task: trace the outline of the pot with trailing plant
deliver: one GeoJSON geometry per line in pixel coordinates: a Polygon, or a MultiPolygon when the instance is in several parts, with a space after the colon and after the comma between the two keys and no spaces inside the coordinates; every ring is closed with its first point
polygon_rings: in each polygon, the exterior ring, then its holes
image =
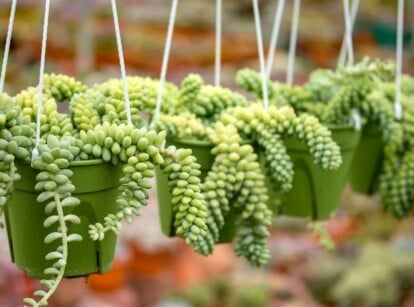
{"type": "MultiPolygon", "coordinates": [[[[192,220],[187,219],[177,223],[177,234],[196,246],[202,245],[207,234],[207,209],[200,192],[199,166],[187,150],[165,147],[165,132],[157,132],[146,127],[138,110],[143,104],[141,100],[143,94],[131,98],[131,106],[138,106],[131,111],[132,124],[128,124],[126,107],[114,81],[109,81],[89,89],[72,78],[60,75],[45,76],[39,122],[37,121],[38,95],[36,88],[28,88],[12,98],[2,93],[0,108],[0,198],[1,210],[5,210],[5,219],[13,261],[31,276],[40,279],[44,289],[34,292],[38,299],[27,298],[25,303],[35,306],[45,305],[63,277],[74,277],[109,271],[112,261],[117,235],[120,230],[122,220],[130,221],[133,215],[139,215],[140,207],[147,204],[150,181],[156,166],[160,167],[169,175],[174,172],[178,176],[193,175],[192,185],[185,188],[188,198],[176,201],[183,213],[191,214],[192,220]],[[68,100],[70,114],[58,113],[57,104],[68,100]]],[[[131,77],[128,81],[132,90],[136,89],[137,80],[131,77]]],[[[177,183],[169,182],[173,188],[177,183]]],[[[143,83],[139,78],[139,87],[143,83]]]]}
{"type": "MultiPolygon", "coordinates": [[[[400,105],[402,109],[401,119],[397,118],[395,99],[396,87],[393,75],[395,70],[393,63],[374,62],[364,59],[363,61],[352,66],[345,67],[334,73],[330,73],[335,78],[330,78],[332,92],[338,91],[337,98],[328,114],[332,117],[338,117],[347,113],[352,108],[356,108],[363,118],[365,125],[362,130],[361,140],[351,167],[349,182],[354,191],[371,194],[379,193],[383,207],[400,219],[412,213],[413,209],[413,201],[412,192],[414,187],[412,179],[413,152],[412,139],[414,129],[413,125],[414,111],[412,106],[414,90],[412,76],[402,76],[400,105]]],[[[309,83],[318,84],[318,77],[309,83]]]]}
{"type": "MultiPolygon", "coordinates": [[[[270,104],[279,107],[288,106],[294,109],[296,113],[311,115],[319,119],[324,126],[329,130],[333,140],[339,145],[343,162],[340,167],[334,171],[328,171],[320,168],[313,162],[307,148],[310,144],[291,138],[286,138],[282,141],[292,162],[291,172],[293,177],[292,186],[280,195],[281,203],[275,210],[280,214],[298,217],[309,217],[313,219],[325,219],[330,217],[339,207],[343,190],[346,183],[354,154],[360,139],[360,133],[350,121],[351,116],[343,116],[339,121],[327,120],[324,115],[328,112],[330,102],[322,100],[312,92],[301,86],[292,86],[267,80],[267,86],[270,104]]],[[[258,98],[262,99],[262,80],[260,74],[250,69],[241,69],[237,75],[237,84],[246,90],[255,94],[258,98]]],[[[274,192],[275,186],[269,182],[269,190],[274,192]]],[[[305,133],[313,133],[309,131],[305,133]]]]}
{"type": "Polygon", "coordinates": [[[412,178],[413,156],[413,148],[412,144],[414,116],[412,103],[414,99],[413,80],[411,76],[403,76],[402,79],[400,104],[402,109],[402,115],[400,119],[397,118],[395,100],[396,86],[394,80],[394,64],[386,62],[371,61],[367,58],[358,63],[340,68],[335,71],[317,71],[311,75],[310,81],[304,86],[328,105],[325,112],[319,111],[323,116],[322,121],[340,122],[341,118],[348,117],[356,110],[361,116],[363,125],[361,139],[354,156],[351,166],[349,182],[354,191],[371,194],[379,193],[383,207],[399,218],[412,214],[413,209],[412,205],[414,200],[412,193],[414,186],[412,178]]]}
{"type": "MultiPolygon", "coordinates": [[[[267,184],[269,180],[282,191],[290,189],[293,178],[293,163],[287,154],[283,139],[289,137],[297,139],[308,144],[308,148],[314,162],[321,168],[335,170],[341,163],[341,157],[338,145],[331,139],[329,130],[322,126],[316,118],[307,114],[297,115],[291,107],[278,108],[271,106],[266,110],[260,103],[250,102],[241,95],[222,87],[206,86],[198,75],[190,75],[182,83],[176,100],[171,100],[169,105],[163,105],[163,111],[156,120],[156,129],[167,130],[167,141],[179,146],[203,142],[203,154],[208,158],[201,163],[202,177],[201,192],[204,196],[208,212],[208,226],[210,235],[201,253],[209,254],[213,245],[219,242],[227,242],[236,237],[235,251],[237,255],[246,257],[251,264],[258,266],[265,264],[270,256],[266,241],[269,234],[267,227],[271,224],[272,213],[271,209],[277,199],[269,199],[267,184]],[[263,152],[264,162],[259,160],[258,152],[263,152]]],[[[175,224],[174,220],[181,217],[180,207],[175,204],[175,196],[184,192],[178,190],[173,192],[170,188],[170,193],[161,200],[161,210],[167,210],[165,232],[173,235],[175,224]]],[[[157,173],[158,186],[162,186],[162,182],[167,177],[157,173]]],[[[169,179],[185,184],[185,178],[178,178],[173,175],[169,179]]]]}
{"type": "MultiPolygon", "coordinates": [[[[393,80],[394,68],[392,64],[378,61],[374,62],[364,58],[360,63],[339,68],[335,71],[325,70],[318,70],[311,74],[309,82],[303,88],[312,94],[312,100],[303,99],[304,95],[287,95],[289,104],[300,112],[306,112],[314,114],[324,123],[328,125],[335,124],[342,124],[356,112],[360,115],[363,126],[361,138],[351,163],[349,183],[356,192],[369,193],[379,192],[384,207],[398,217],[403,217],[412,212],[412,204],[414,200],[411,192],[414,188],[411,171],[413,164],[412,153],[413,109],[412,104],[414,92],[412,78],[408,76],[403,76],[401,91],[402,118],[397,121],[394,107],[395,95],[395,84],[393,80]]],[[[247,77],[243,76],[243,83],[245,88],[257,88],[252,81],[257,82],[257,75],[253,78],[252,72],[245,72],[247,77]]],[[[270,90],[278,91],[276,83],[270,90]]]]}
{"type": "Polygon", "coordinates": [[[311,75],[307,88],[318,96],[324,91],[326,97],[330,97],[330,110],[326,113],[326,117],[336,121],[345,115],[349,114],[356,109],[363,119],[361,139],[351,166],[349,182],[353,190],[357,192],[372,194],[377,190],[378,176],[381,172],[385,148],[397,146],[401,141],[401,128],[395,115],[393,107],[382,92],[383,84],[393,79],[393,64],[381,62],[373,62],[365,59],[359,63],[340,68],[335,71],[317,71],[311,75]]]}

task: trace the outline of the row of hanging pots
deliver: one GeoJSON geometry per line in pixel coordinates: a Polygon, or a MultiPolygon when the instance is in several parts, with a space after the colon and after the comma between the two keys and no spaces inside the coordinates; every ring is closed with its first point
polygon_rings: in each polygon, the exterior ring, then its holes
{"type": "MultiPolygon", "coordinates": [[[[351,167],[350,184],[355,191],[368,193],[376,174],[381,154],[381,139],[379,133],[371,127],[364,128],[361,142],[359,142],[360,133],[351,127],[331,128],[333,138],[341,148],[343,163],[337,171],[324,171],[315,166],[305,144],[293,139],[286,139],[285,142],[289,155],[292,159],[295,175],[292,189],[282,196],[282,206],[273,208],[274,213],[317,219],[328,219],[336,210],[340,202],[341,193],[346,182],[349,169],[351,167]],[[355,148],[357,152],[353,160],[355,148]],[[363,167],[367,171],[360,171],[363,167]]],[[[42,204],[37,202],[37,193],[34,188],[38,171],[23,163],[15,163],[23,179],[16,182],[14,191],[5,211],[10,248],[13,261],[21,268],[28,272],[29,276],[37,278],[44,278],[44,263],[45,247],[42,243],[47,231],[42,226],[46,216],[42,204]]],[[[77,188],[73,195],[81,200],[81,205],[73,209],[83,222],[78,225],[71,225],[75,231],[87,237],[88,225],[101,221],[107,214],[116,212],[116,197],[121,171],[120,166],[114,166],[99,160],[73,162],[71,168],[74,173],[72,181],[77,188]]],[[[111,232],[104,240],[96,242],[85,240],[73,243],[69,248],[69,256],[65,276],[72,277],[99,272],[103,273],[110,269],[116,238],[111,232]],[[70,255],[75,255],[77,250],[92,257],[82,257],[82,261],[70,255]]],[[[161,211],[161,225],[164,233],[170,235],[174,234],[172,206],[169,205],[171,197],[166,176],[157,168],[158,195],[161,211]]],[[[201,165],[201,180],[205,177],[213,163],[215,157],[211,154],[212,142],[188,140],[180,141],[175,140],[172,144],[178,147],[190,149],[201,165]]],[[[225,228],[220,232],[220,242],[227,242],[232,239],[235,233],[235,216],[226,216],[225,228]]],[[[270,198],[274,197],[272,189],[269,189],[270,198]]]]}
{"type": "MultiPolygon", "coordinates": [[[[356,192],[370,195],[376,193],[380,195],[382,206],[389,212],[399,218],[403,218],[413,212],[413,176],[410,170],[413,166],[413,119],[414,81],[410,75],[402,75],[400,99],[395,99],[396,93],[396,86],[394,80],[394,66],[389,63],[365,59],[355,65],[342,67],[335,71],[327,70],[315,70],[309,77],[309,81],[302,86],[292,86],[268,80],[267,84],[270,102],[276,105],[289,105],[299,114],[312,114],[329,127],[336,125],[344,125],[346,121],[362,131],[350,168],[348,181],[352,189],[356,192]]],[[[255,94],[258,98],[262,98],[261,74],[245,68],[237,73],[237,84],[246,90],[255,94]]],[[[336,132],[332,129],[332,137],[341,145],[341,139],[335,139],[336,132]]],[[[301,193],[292,193],[296,198],[301,193]]],[[[346,158],[343,154],[344,161],[346,166],[346,158]]],[[[319,190],[318,195],[324,194],[319,190]]],[[[308,213],[303,215],[312,216],[308,213]]]]}
{"type": "MultiPolygon", "coordinates": [[[[46,279],[45,284],[48,290],[41,293],[39,303],[45,303],[62,277],[73,277],[105,272],[110,269],[121,220],[130,220],[147,202],[150,185],[146,180],[156,174],[162,231],[166,234],[181,236],[201,254],[207,255],[214,251],[214,244],[235,240],[235,252],[255,266],[264,265],[270,258],[267,242],[272,216],[280,214],[318,219],[328,219],[338,208],[343,188],[349,178],[351,184],[357,191],[370,192],[378,183],[378,163],[383,163],[384,143],[390,144],[394,133],[385,134],[387,124],[398,132],[399,126],[391,120],[389,103],[367,95],[350,103],[346,91],[358,91],[358,87],[330,84],[331,92],[325,100],[319,91],[324,87],[314,77],[303,89],[269,82],[270,104],[266,109],[261,102],[252,103],[242,95],[225,88],[205,85],[198,75],[189,75],[180,85],[166,84],[161,112],[154,122],[157,131],[147,128],[147,120],[139,114],[144,111],[152,115],[159,81],[136,77],[127,78],[131,98],[131,117],[136,127],[122,123],[126,121],[122,80],[111,80],[88,89],[74,79],[59,75],[47,75],[45,80],[43,113],[48,120],[40,123],[40,141],[36,144],[35,133],[37,89],[29,88],[12,98],[2,93],[0,132],[2,139],[0,143],[1,169],[0,185],[11,254],[14,262],[32,277],[46,279]],[[376,125],[365,124],[361,132],[349,123],[350,114],[345,112],[335,119],[343,101],[358,111],[367,122],[374,123],[358,103],[375,105],[377,113],[383,115],[376,125]],[[71,114],[57,113],[57,102],[69,100],[71,114]],[[311,101],[321,101],[316,112],[311,101]],[[375,158],[365,148],[379,152],[375,158]],[[38,156],[32,155],[35,146],[40,151],[38,156]],[[371,167],[371,171],[361,171],[361,167],[371,167]],[[363,183],[360,174],[367,175],[363,183]]],[[[252,71],[238,73],[238,84],[260,96],[260,75],[252,71]]],[[[371,63],[362,62],[358,68],[370,70],[364,80],[374,93],[378,88],[377,79],[369,83],[374,72],[371,63]]],[[[340,70],[337,74],[352,81],[356,78],[351,72],[340,70]]],[[[27,303],[35,305],[35,301],[28,298],[27,303]]]]}
{"type": "MultiPolygon", "coordinates": [[[[263,131],[252,131],[259,125],[257,121],[250,126],[249,120],[237,118],[238,114],[243,116],[243,109],[261,119],[266,116],[252,109],[236,95],[231,100],[231,105],[225,107],[217,102],[232,95],[204,85],[193,76],[185,79],[181,85],[180,95],[181,99],[179,113],[173,115],[169,114],[162,118],[160,127],[167,130],[170,136],[169,142],[180,148],[190,148],[201,165],[202,181],[212,169],[216,161],[224,158],[217,153],[221,145],[210,140],[194,141],[194,135],[188,134],[192,126],[196,127],[198,135],[202,134],[200,126],[212,119],[219,118],[222,122],[234,124],[240,131],[241,137],[245,142],[252,144],[260,160],[260,172],[265,174],[268,197],[268,208],[272,210],[273,215],[284,215],[321,220],[329,218],[339,207],[344,187],[348,182],[355,192],[370,194],[379,192],[384,201],[385,207],[398,216],[398,209],[388,207],[389,197],[394,191],[383,189],[398,170],[387,167],[387,163],[393,158],[395,149],[401,147],[404,139],[409,136],[403,134],[403,125],[410,125],[411,108],[404,98],[405,117],[401,120],[395,117],[393,102],[394,85],[392,76],[393,66],[386,63],[372,62],[366,59],[354,66],[342,68],[336,71],[320,70],[311,75],[309,82],[302,87],[292,87],[282,83],[268,81],[267,85],[271,104],[282,108],[288,105],[297,112],[298,117],[290,123],[297,123],[298,119],[309,114],[317,118],[329,128],[332,140],[339,146],[342,161],[340,165],[327,170],[315,163],[315,150],[308,148],[315,140],[303,140],[290,132],[281,137],[284,146],[293,166],[292,170],[294,174],[291,187],[283,192],[270,178],[272,172],[278,172],[277,167],[269,170],[266,161],[266,150],[260,140],[253,139],[263,131]],[[222,110],[227,107],[230,109],[229,114],[222,110]],[[182,122],[192,122],[183,126],[182,122]],[[183,133],[179,136],[180,128],[183,133]]],[[[172,203],[173,196],[164,183],[165,177],[161,171],[157,172],[158,192],[164,234],[174,235],[174,216],[177,212],[172,203]]],[[[231,241],[243,231],[237,229],[243,222],[239,217],[244,214],[238,209],[224,212],[224,222],[220,229],[217,243],[231,241]]],[[[262,98],[261,74],[245,69],[238,72],[237,81],[240,86],[262,98]]],[[[405,75],[406,85],[403,89],[403,94],[409,98],[412,93],[411,77],[405,75]]],[[[263,121],[279,120],[284,116],[272,111],[275,117],[270,116],[263,121]]],[[[239,195],[231,194],[227,204],[231,207],[239,195]]],[[[286,161],[276,161],[283,166],[286,161]]],[[[332,148],[324,151],[330,152],[332,148]]]]}

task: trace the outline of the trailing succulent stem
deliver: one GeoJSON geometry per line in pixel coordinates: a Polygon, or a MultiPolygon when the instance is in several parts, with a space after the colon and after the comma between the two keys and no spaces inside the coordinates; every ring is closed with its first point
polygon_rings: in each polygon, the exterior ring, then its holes
{"type": "Polygon", "coordinates": [[[307,114],[303,114],[296,116],[292,108],[286,107],[278,109],[274,106],[270,106],[266,112],[261,104],[253,104],[247,108],[235,108],[222,116],[222,121],[234,124],[241,133],[251,138],[255,141],[266,142],[269,137],[268,133],[285,137],[292,137],[301,141],[307,145],[312,156],[315,164],[323,169],[330,170],[335,170],[341,165],[342,161],[339,146],[332,140],[330,131],[318,121],[316,117],[307,114]]]}
{"type": "Polygon", "coordinates": [[[76,233],[68,233],[68,224],[78,224],[81,222],[79,217],[71,213],[71,208],[80,204],[79,200],[70,194],[75,191],[75,186],[71,183],[70,178],[74,173],[68,169],[70,163],[78,152],[79,148],[72,145],[72,137],[64,137],[60,140],[53,135],[49,135],[45,143],[39,145],[39,150],[40,158],[32,162],[32,166],[40,171],[36,177],[37,181],[35,188],[39,193],[37,200],[39,203],[48,202],[45,206],[45,212],[47,216],[44,222],[43,226],[52,230],[44,239],[44,244],[49,244],[59,242],[58,247],[54,250],[45,255],[45,260],[53,263],[43,272],[51,278],[40,281],[48,290],[37,290],[34,295],[40,297],[39,301],[29,298],[24,299],[25,303],[34,306],[42,306],[46,305],[49,298],[56,290],[65,273],[68,256],[68,246],[69,242],[82,241],[82,236],[76,233]]]}
{"type": "Polygon", "coordinates": [[[106,232],[112,231],[118,235],[121,225],[120,221],[124,219],[130,222],[132,215],[139,215],[139,211],[140,207],[147,204],[148,196],[147,190],[151,187],[150,183],[147,179],[154,177],[154,166],[163,163],[163,159],[160,153],[160,149],[164,142],[165,135],[146,128],[137,129],[130,125],[118,125],[105,122],[86,133],[81,131],[80,135],[83,145],[82,151],[86,154],[88,159],[102,159],[108,162],[125,164],[122,176],[120,180],[119,195],[117,201],[120,210],[115,214],[111,214],[105,217],[104,224],[99,223],[90,226],[90,235],[93,240],[103,240],[106,232]]]}
{"type": "MultiPolygon", "coordinates": [[[[219,122],[209,132],[210,139],[215,146],[211,151],[215,156],[215,160],[203,183],[203,194],[205,195],[209,213],[208,224],[215,242],[219,239],[220,231],[223,227],[227,216],[231,214],[237,215],[237,240],[235,248],[236,255],[245,257],[253,266],[262,266],[269,260],[270,256],[266,241],[269,234],[267,228],[271,222],[271,212],[267,206],[268,199],[264,176],[262,172],[256,155],[252,146],[248,144],[241,144],[241,137],[233,125],[224,125],[219,122]]],[[[211,242],[205,242],[207,246],[211,242]]]]}
{"type": "Polygon", "coordinates": [[[325,224],[324,224],[320,222],[313,221],[315,222],[309,222],[308,227],[313,233],[313,234],[317,236],[319,240],[319,244],[328,251],[331,252],[335,250],[335,242],[333,241],[325,224]]]}
{"type": "Polygon", "coordinates": [[[15,159],[28,160],[30,155],[29,150],[32,144],[31,137],[33,134],[30,125],[30,120],[26,117],[22,116],[20,107],[15,105],[14,100],[10,97],[2,93],[0,96],[0,217],[3,212],[5,206],[14,187],[14,181],[21,179],[14,164],[15,159]]]}
{"type": "Polygon", "coordinates": [[[176,234],[185,238],[187,242],[193,244],[197,250],[202,250],[203,241],[209,235],[207,227],[207,208],[204,200],[204,196],[201,192],[200,181],[200,174],[201,176],[200,165],[196,161],[195,157],[191,155],[191,150],[187,149],[177,149],[172,145],[162,150],[165,158],[164,162],[160,166],[161,170],[168,175],[168,183],[172,196],[172,202],[174,217],[174,228],[176,234]]]}
{"type": "Polygon", "coordinates": [[[154,177],[155,166],[160,166],[163,171],[168,174],[170,187],[174,196],[173,202],[175,206],[176,214],[175,225],[177,235],[184,237],[187,242],[196,245],[206,234],[206,211],[202,196],[200,195],[199,166],[189,151],[177,149],[172,147],[164,148],[165,138],[165,132],[157,133],[144,127],[139,129],[129,125],[118,125],[105,122],[86,133],[79,133],[84,145],[82,149],[88,156],[102,159],[109,162],[126,164],[123,168],[123,174],[120,180],[119,195],[117,201],[119,212],[106,216],[103,223],[90,224],[90,237],[94,240],[103,240],[106,232],[112,231],[118,235],[123,218],[130,223],[132,215],[139,215],[141,207],[147,204],[151,185],[148,179],[154,177]]]}

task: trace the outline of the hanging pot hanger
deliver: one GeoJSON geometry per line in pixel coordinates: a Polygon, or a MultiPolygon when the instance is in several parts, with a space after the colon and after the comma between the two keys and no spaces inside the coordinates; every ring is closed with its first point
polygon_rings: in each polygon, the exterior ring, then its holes
{"type": "Polygon", "coordinates": [[[0,78],[0,93],[2,93],[4,89],[5,77],[7,68],[8,58],[9,53],[12,34],[15,16],[16,6],[17,0],[13,0],[11,7],[8,26],[7,35],[5,45],[1,71],[0,78]]]}

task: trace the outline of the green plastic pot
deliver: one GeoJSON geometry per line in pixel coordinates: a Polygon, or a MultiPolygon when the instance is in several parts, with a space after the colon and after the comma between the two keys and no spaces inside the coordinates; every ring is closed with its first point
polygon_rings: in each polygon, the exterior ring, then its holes
{"type": "MultiPolygon", "coordinates": [[[[306,145],[298,140],[290,138],[285,139],[287,151],[294,165],[294,176],[292,189],[288,192],[282,195],[278,194],[271,188],[269,190],[269,200],[281,200],[278,206],[271,204],[270,206],[275,213],[295,217],[303,217],[318,220],[330,218],[340,205],[342,193],[347,180],[354,153],[359,142],[361,133],[350,126],[341,127],[337,127],[330,127],[333,140],[340,146],[343,161],[338,170],[332,171],[323,170],[313,163],[313,159],[306,145]]],[[[267,186],[271,186],[270,181],[267,186]]]]}
{"type": "Polygon", "coordinates": [[[351,167],[349,179],[349,183],[353,191],[356,192],[366,194],[370,194],[374,193],[377,178],[381,168],[381,163],[383,156],[383,145],[382,136],[378,127],[371,124],[369,124],[363,127],[360,143],[357,148],[351,167]]]}
{"type": "MultiPolygon", "coordinates": [[[[117,212],[116,198],[122,169],[122,165],[114,166],[100,160],[74,161],[69,168],[74,172],[71,179],[76,188],[72,195],[80,199],[81,203],[72,209],[72,213],[80,217],[81,221],[79,225],[68,224],[69,233],[79,233],[84,239],[80,242],[69,242],[68,247],[68,260],[65,272],[65,277],[75,277],[88,275],[94,273],[105,273],[111,268],[116,244],[116,235],[111,232],[106,234],[105,239],[101,241],[92,241],[88,234],[88,226],[97,222],[102,222],[107,214],[117,212]]],[[[36,182],[35,178],[38,171],[32,168],[28,164],[16,162],[17,169],[23,178],[15,183],[15,189],[6,207],[5,214],[10,249],[12,260],[31,277],[39,279],[45,278],[44,269],[50,266],[53,262],[45,261],[45,255],[49,252],[56,249],[58,243],[46,245],[43,241],[50,230],[43,227],[43,223],[46,217],[44,210],[45,204],[36,202],[38,193],[33,189],[36,182]]]]}
{"type": "MultiPolygon", "coordinates": [[[[162,172],[158,167],[156,170],[157,192],[159,207],[159,213],[162,232],[168,236],[175,236],[174,221],[174,214],[171,202],[172,196],[170,190],[169,192],[167,175],[162,172]]],[[[201,165],[201,172],[200,179],[203,180],[208,173],[210,171],[215,158],[211,153],[211,151],[214,146],[211,142],[206,141],[169,139],[167,141],[167,145],[173,145],[179,148],[186,148],[192,150],[192,154],[197,158],[197,162],[201,165]]],[[[237,230],[236,221],[238,216],[234,214],[228,214],[225,218],[225,224],[220,232],[219,243],[224,243],[231,242],[234,237],[237,230]]]]}

